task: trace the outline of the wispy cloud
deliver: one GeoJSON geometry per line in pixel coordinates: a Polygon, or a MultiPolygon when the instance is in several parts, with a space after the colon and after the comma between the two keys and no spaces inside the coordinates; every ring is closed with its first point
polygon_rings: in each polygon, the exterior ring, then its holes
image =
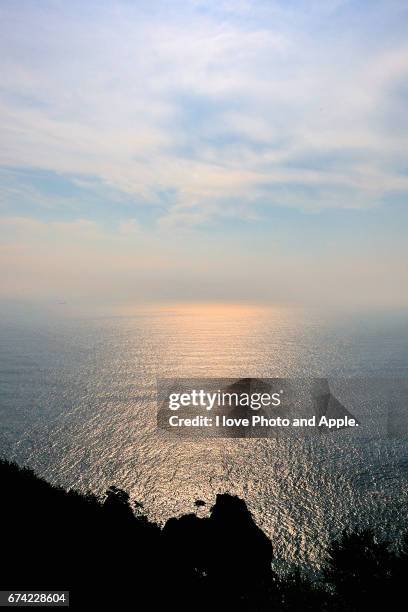
{"type": "Polygon", "coordinates": [[[345,299],[341,284],[347,282],[353,299],[374,303],[386,299],[395,305],[408,298],[400,292],[406,254],[404,205],[408,196],[407,150],[408,124],[406,112],[408,64],[408,46],[406,41],[407,3],[401,0],[344,0],[288,2],[283,0],[180,0],[155,2],[119,0],[16,2],[5,0],[0,4],[0,139],[0,237],[5,244],[0,252],[5,294],[52,295],[57,291],[78,294],[163,298],[217,296],[234,299],[250,295],[259,300],[345,299]]]}
{"type": "Polygon", "coordinates": [[[260,203],[304,208],[377,206],[391,191],[408,193],[408,179],[403,172],[407,130],[389,128],[408,72],[408,48],[397,26],[404,5],[396,2],[386,25],[396,25],[392,36],[384,26],[376,37],[386,3],[365,3],[364,16],[357,2],[299,3],[295,12],[283,3],[246,2],[240,3],[175,3],[172,10],[159,2],[155,11],[140,3],[113,2],[87,3],[86,8],[77,3],[27,3],[23,6],[8,1],[2,4],[2,130],[2,165],[27,166],[80,176],[89,175],[135,198],[159,207],[158,216],[188,217],[194,222],[221,214],[227,202],[235,201],[237,216],[260,203]],[[161,193],[173,194],[162,203],[161,193]]]}

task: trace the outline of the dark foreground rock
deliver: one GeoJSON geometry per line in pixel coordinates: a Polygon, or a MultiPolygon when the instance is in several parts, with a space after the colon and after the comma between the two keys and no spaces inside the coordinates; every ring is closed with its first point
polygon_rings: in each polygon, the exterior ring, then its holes
{"type": "MultiPolygon", "coordinates": [[[[102,501],[93,495],[84,495],[52,486],[31,471],[0,460],[1,503],[1,564],[0,589],[71,590],[71,607],[88,609],[92,606],[118,610],[161,607],[167,609],[286,610],[369,610],[378,604],[386,605],[403,590],[408,563],[407,546],[403,545],[399,554],[393,553],[386,543],[377,542],[373,533],[346,534],[328,550],[328,561],[321,583],[311,585],[297,574],[280,582],[271,570],[272,548],[270,541],[256,525],[244,502],[230,495],[218,495],[208,518],[199,518],[193,514],[169,520],[162,529],[141,514],[141,505],[132,508],[128,494],[112,486],[102,501]]],[[[395,603],[391,609],[399,609],[395,603]]]]}

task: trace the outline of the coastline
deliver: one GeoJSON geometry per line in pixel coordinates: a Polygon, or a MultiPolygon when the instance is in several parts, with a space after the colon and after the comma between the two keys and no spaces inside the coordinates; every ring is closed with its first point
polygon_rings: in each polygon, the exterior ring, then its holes
{"type": "MultiPolygon", "coordinates": [[[[339,540],[331,543],[327,551],[326,563],[318,581],[311,581],[298,571],[282,580],[270,569],[274,555],[271,542],[255,523],[244,501],[235,496],[220,493],[207,518],[200,518],[193,513],[168,520],[162,528],[146,519],[141,502],[131,502],[127,493],[116,487],[110,487],[103,498],[53,486],[36,476],[33,471],[0,459],[0,474],[3,487],[2,514],[3,557],[1,589],[61,589],[70,591],[70,607],[110,603],[124,609],[146,597],[152,604],[202,609],[215,602],[240,610],[364,610],[403,594],[408,563],[408,534],[404,537],[398,552],[371,531],[344,533],[339,540]]],[[[203,500],[195,500],[196,508],[206,504],[203,500]]]]}

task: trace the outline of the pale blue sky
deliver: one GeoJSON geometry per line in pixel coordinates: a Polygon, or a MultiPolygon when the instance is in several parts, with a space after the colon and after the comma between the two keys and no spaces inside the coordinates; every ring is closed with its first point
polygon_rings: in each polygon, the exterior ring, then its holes
{"type": "Polygon", "coordinates": [[[407,147],[408,5],[403,1],[306,1],[240,0],[151,2],[135,1],[2,1],[0,5],[0,141],[0,226],[3,297],[51,300],[64,293],[74,300],[181,300],[186,299],[321,302],[391,306],[407,305],[406,246],[408,177],[407,147]]]}

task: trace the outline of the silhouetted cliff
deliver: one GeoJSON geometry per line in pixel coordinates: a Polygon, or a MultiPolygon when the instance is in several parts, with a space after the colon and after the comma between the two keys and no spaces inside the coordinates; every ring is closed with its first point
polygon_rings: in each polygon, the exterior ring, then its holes
{"type": "Polygon", "coordinates": [[[406,542],[399,555],[390,551],[388,544],[377,541],[373,533],[346,534],[329,548],[327,565],[320,583],[311,584],[297,574],[281,582],[271,571],[272,549],[270,541],[254,522],[244,502],[230,495],[218,495],[208,518],[199,518],[194,514],[172,519],[161,529],[140,513],[140,506],[132,509],[128,494],[112,486],[103,500],[52,486],[38,477],[30,470],[5,461],[0,461],[0,474],[2,490],[1,507],[1,571],[0,588],[5,589],[55,589],[71,591],[71,608],[105,604],[119,610],[141,607],[144,597],[149,603],[149,608],[159,605],[171,609],[189,609],[268,610],[366,610],[379,603],[384,605],[403,589],[408,560],[406,542]]]}

